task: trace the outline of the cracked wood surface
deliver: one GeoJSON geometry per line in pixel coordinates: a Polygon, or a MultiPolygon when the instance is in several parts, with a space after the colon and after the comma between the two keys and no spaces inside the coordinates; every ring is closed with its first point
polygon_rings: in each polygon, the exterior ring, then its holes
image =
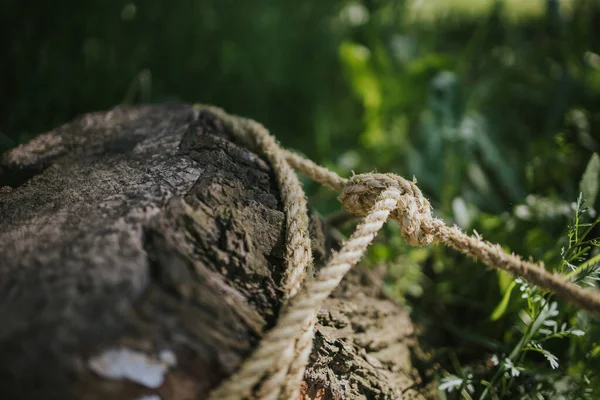
{"type": "MultiPolygon", "coordinates": [[[[280,307],[285,225],[277,187],[270,167],[259,156],[231,142],[220,121],[208,112],[198,113],[190,105],[119,107],[109,111],[87,114],[3,155],[0,161],[0,399],[93,399],[134,399],[153,394],[163,399],[201,399],[225,377],[232,373],[252,350],[266,329],[274,324],[280,307]]],[[[316,337],[302,396],[311,399],[401,399],[422,398],[415,385],[417,378],[412,367],[409,348],[415,344],[414,328],[406,312],[383,296],[378,281],[365,271],[352,272],[320,311],[316,337]]],[[[311,229],[317,269],[336,245],[318,218],[313,216],[311,229]]]]}

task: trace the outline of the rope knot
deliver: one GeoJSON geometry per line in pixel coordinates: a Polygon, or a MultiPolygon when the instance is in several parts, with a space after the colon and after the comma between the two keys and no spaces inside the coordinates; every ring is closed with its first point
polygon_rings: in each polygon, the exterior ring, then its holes
{"type": "Polygon", "coordinates": [[[411,246],[423,246],[432,242],[434,238],[434,227],[430,204],[415,183],[394,174],[369,173],[356,175],[351,177],[341,191],[339,199],[347,210],[354,214],[362,216],[367,215],[382,192],[387,189],[396,188],[398,195],[394,196],[398,207],[389,215],[399,223],[402,236],[411,246]]]}

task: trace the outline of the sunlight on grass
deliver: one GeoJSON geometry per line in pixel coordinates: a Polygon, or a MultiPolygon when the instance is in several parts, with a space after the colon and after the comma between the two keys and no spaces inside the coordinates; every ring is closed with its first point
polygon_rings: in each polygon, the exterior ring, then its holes
{"type": "MultiPolygon", "coordinates": [[[[497,1],[505,4],[506,15],[511,18],[516,19],[539,16],[546,12],[547,4],[548,0],[440,0],[407,0],[407,19],[412,22],[430,22],[434,19],[455,16],[466,16],[464,15],[476,16],[487,13],[497,1]]],[[[575,0],[560,0],[559,3],[562,10],[567,11],[571,9],[575,0]]]]}

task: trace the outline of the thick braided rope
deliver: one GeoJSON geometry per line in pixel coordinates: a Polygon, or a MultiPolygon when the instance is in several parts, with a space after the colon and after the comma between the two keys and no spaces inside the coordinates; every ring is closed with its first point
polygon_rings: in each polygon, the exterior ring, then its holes
{"type": "MultiPolygon", "coordinates": [[[[440,242],[466,255],[479,260],[488,266],[505,270],[514,276],[521,277],[547,290],[587,311],[600,314],[600,295],[596,292],[589,290],[585,290],[571,283],[559,274],[554,274],[546,270],[543,263],[536,263],[525,261],[518,255],[506,253],[500,246],[481,239],[479,235],[469,236],[456,226],[450,227],[446,226],[442,220],[431,217],[427,214],[420,214],[419,227],[418,231],[424,234],[423,240],[417,238],[416,242],[421,242],[425,244],[430,240],[440,242]]],[[[416,196],[422,199],[422,194],[413,182],[409,182],[398,176],[390,174],[371,174],[357,175],[348,180],[296,154],[283,150],[287,160],[293,168],[320,183],[342,193],[339,199],[349,211],[362,215],[368,212],[369,207],[377,193],[383,187],[394,185],[394,180],[398,180],[398,184],[404,187],[411,185],[416,196]]],[[[415,244],[414,237],[408,237],[409,243],[415,244]]],[[[401,232],[406,239],[405,232],[401,232]]]]}
{"type": "Polygon", "coordinates": [[[317,320],[316,314],[308,323],[306,327],[301,334],[296,345],[296,355],[289,369],[285,384],[280,397],[282,399],[297,399],[301,388],[301,383],[303,382],[305,370],[308,363],[312,348],[315,327],[317,320]]]}
{"type": "MultiPolygon", "coordinates": [[[[561,277],[545,270],[543,266],[522,260],[519,256],[505,253],[500,246],[484,241],[478,236],[468,236],[457,227],[448,227],[439,219],[432,217],[430,205],[414,183],[392,174],[372,174],[356,175],[348,180],[295,154],[281,148],[274,139],[267,140],[268,133],[260,124],[228,115],[219,110],[218,114],[232,130],[236,129],[240,140],[257,146],[259,150],[272,164],[277,176],[283,175],[276,169],[291,166],[319,183],[341,192],[340,200],[349,211],[366,216],[349,240],[325,267],[321,269],[314,280],[309,280],[295,297],[290,295],[291,299],[274,328],[266,334],[255,352],[249,357],[238,371],[211,394],[211,399],[242,399],[251,395],[253,388],[264,378],[265,374],[274,370],[259,389],[257,396],[261,399],[296,399],[310,351],[316,312],[324,300],[333,291],[347,271],[359,261],[377,232],[389,216],[399,222],[403,237],[409,244],[419,246],[439,241],[467,255],[480,260],[489,266],[503,269],[548,290],[588,311],[600,313],[600,297],[597,293],[582,289],[561,277]],[[279,153],[290,165],[274,164],[269,157],[269,153],[279,153]],[[253,135],[254,141],[250,140],[243,132],[253,135]],[[264,146],[270,146],[266,152],[264,146]]],[[[282,191],[289,181],[277,179],[282,191]]],[[[288,229],[297,229],[288,222],[288,229]]],[[[294,236],[294,232],[287,231],[287,236],[294,236]]]]}
{"type": "MultiPolygon", "coordinates": [[[[286,161],[285,156],[277,142],[262,125],[252,120],[231,116],[219,108],[210,106],[200,106],[201,109],[205,109],[218,116],[235,139],[262,155],[270,162],[275,174],[280,190],[286,218],[286,267],[282,285],[286,302],[297,293],[306,276],[312,274],[312,259],[309,234],[307,205],[305,196],[297,176],[286,161]]],[[[281,391],[296,391],[290,385],[292,380],[297,381],[295,385],[299,390],[307,360],[312,347],[312,333],[314,329],[315,319],[307,323],[303,330],[308,333],[304,335],[297,355],[294,346],[275,355],[275,359],[267,364],[261,363],[261,368],[241,368],[236,377],[236,384],[224,384],[221,391],[217,390],[211,393],[211,399],[240,399],[250,394],[253,388],[267,375],[256,396],[265,400],[278,398],[281,391]],[[287,375],[292,375],[294,379],[287,379],[287,375]],[[286,380],[290,388],[284,386],[286,380]],[[290,367],[294,372],[289,372],[290,367]]]]}
{"type": "Polygon", "coordinates": [[[583,289],[567,280],[561,275],[547,271],[542,263],[535,263],[523,260],[519,255],[506,253],[500,246],[481,239],[480,235],[469,236],[456,226],[449,227],[441,220],[431,216],[430,206],[414,183],[392,174],[368,174],[356,175],[348,180],[343,180],[336,174],[307,160],[299,160],[297,155],[291,157],[286,155],[289,162],[294,168],[310,177],[318,177],[319,182],[335,188],[342,186],[340,200],[350,212],[360,215],[366,215],[377,194],[386,187],[399,187],[415,197],[404,197],[400,200],[398,209],[393,212],[391,217],[397,220],[400,225],[403,237],[411,245],[422,246],[434,241],[443,243],[466,255],[479,260],[488,266],[504,270],[515,276],[520,277],[544,289],[551,291],[568,302],[572,303],[587,311],[600,314],[600,294],[595,291],[583,289]]]}

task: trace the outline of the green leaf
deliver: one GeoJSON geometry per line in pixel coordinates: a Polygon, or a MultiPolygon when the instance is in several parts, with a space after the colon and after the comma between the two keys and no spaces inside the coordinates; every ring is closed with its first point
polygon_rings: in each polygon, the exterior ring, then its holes
{"type": "Polygon", "coordinates": [[[516,281],[512,281],[505,292],[503,297],[500,303],[496,307],[490,317],[490,321],[495,321],[501,318],[505,313],[508,306],[511,294],[513,290],[516,285],[516,281]]]}
{"type": "Polygon", "coordinates": [[[373,261],[378,262],[382,262],[389,261],[391,257],[391,251],[389,247],[385,244],[380,243],[376,243],[371,245],[370,254],[373,261]]]}
{"type": "Polygon", "coordinates": [[[587,204],[591,209],[594,205],[600,188],[600,158],[597,153],[594,153],[588,163],[580,183],[580,189],[587,204]]]}
{"type": "Polygon", "coordinates": [[[504,293],[508,290],[511,284],[514,284],[514,277],[510,274],[507,272],[503,270],[499,270],[497,271],[498,279],[498,285],[501,292],[504,293]]]}

